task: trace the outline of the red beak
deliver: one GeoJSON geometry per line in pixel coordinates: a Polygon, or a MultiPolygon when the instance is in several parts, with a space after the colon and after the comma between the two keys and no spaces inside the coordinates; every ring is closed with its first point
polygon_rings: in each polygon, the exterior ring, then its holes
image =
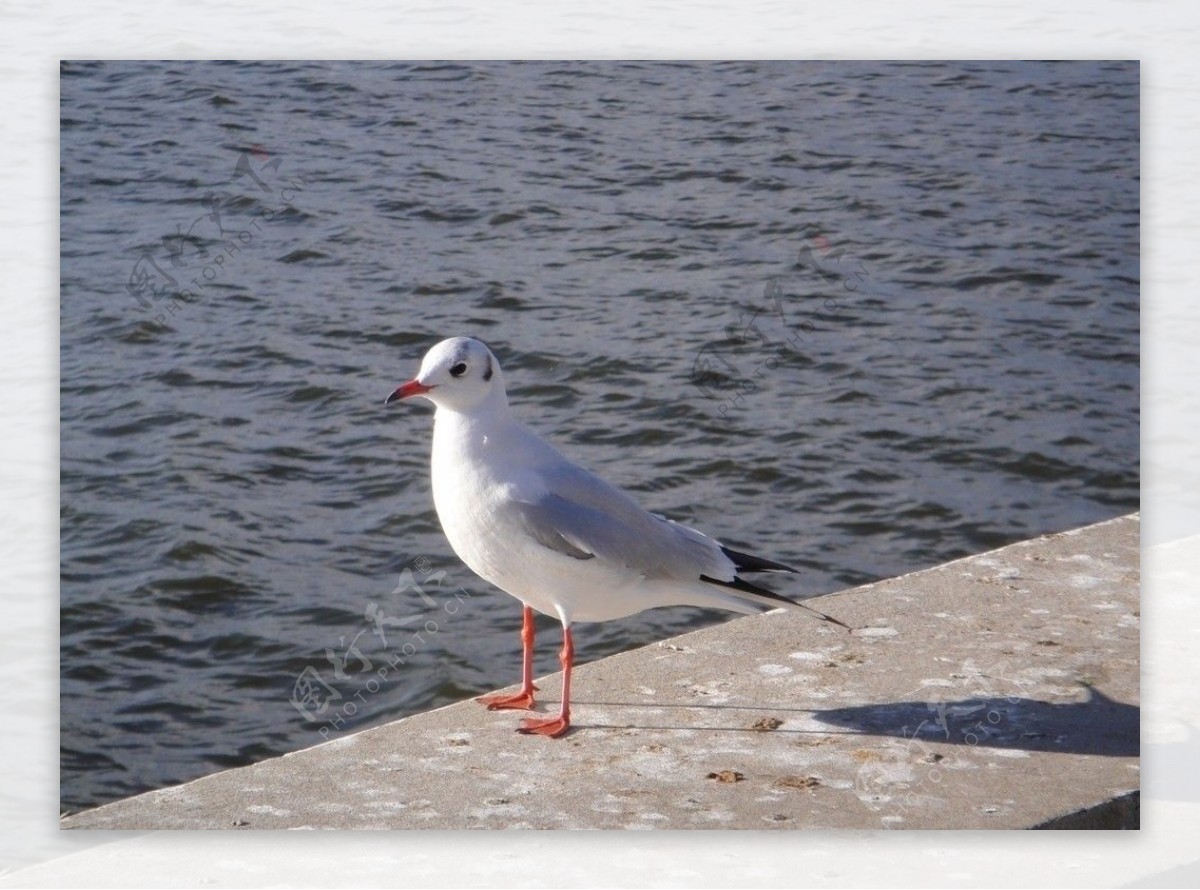
{"type": "Polygon", "coordinates": [[[394,401],[400,400],[424,394],[430,391],[434,387],[427,386],[414,379],[403,384],[399,387],[385,400],[385,404],[390,404],[394,401]]]}

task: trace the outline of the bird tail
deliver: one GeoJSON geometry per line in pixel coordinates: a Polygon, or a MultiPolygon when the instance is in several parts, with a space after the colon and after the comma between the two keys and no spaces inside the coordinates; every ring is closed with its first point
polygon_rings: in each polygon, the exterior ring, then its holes
{"type": "Polygon", "coordinates": [[[835,618],[801,603],[792,600],[767,589],[754,584],[740,577],[742,572],[776,572],[797,573],[795,568],[757,556],[721,546],[721,552],[735,565],[735,578],[731,581],[724,581],[701,575],[702,581],[725,588],[742,600],[772,608],[782,607],[797,611],[806,611],[821,620],[835,624],[850,630],[849,626],[835,618]]]}
{"type": "Polygon", "coordinates": [[[804,611],[821,620],[852,630],[850,626],[835,618],[799,602],[794,601],[767,589],[753,584],[737,576],[733,581],[724,581],[701,575],[701,580],[709,584],[716,585],[730,591],[739,599],[771,608],[783,607],[795,611],[804,611]]]}

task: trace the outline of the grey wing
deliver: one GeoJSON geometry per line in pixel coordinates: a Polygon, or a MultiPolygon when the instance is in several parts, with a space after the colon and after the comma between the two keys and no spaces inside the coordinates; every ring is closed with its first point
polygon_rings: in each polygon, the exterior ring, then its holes
{"type": "Polygon", "coordinates": [[[604,489],[591,492],[591,504],[548,491],[535,498],[510,500],[508,507],[528,534],[544,546],[575,559],[583,560],[596,558],[648,579],[698,580],[701,575],[733,578],[732,564],[715,541],[695,531],[644,511],[623,494],[602,483],[604,489]]]}
{"type": "Polygon", "coordinates": [[[583,540],[572,534],[568,524],[558,520],[559,515],[564,512],[562,506],[550,502],[559,500],[552,495],[538,503],[529,503],[516,500],[512,506],[520,521],[521,527],[542,546],[578,560],[594,559],[596,555],[583,540]],[[572,537],[578,542],[574,544],[572,537]]]}

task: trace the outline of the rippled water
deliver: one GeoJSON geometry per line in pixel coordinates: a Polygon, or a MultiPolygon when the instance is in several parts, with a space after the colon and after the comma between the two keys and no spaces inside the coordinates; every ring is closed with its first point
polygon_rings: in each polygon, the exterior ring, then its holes
{"type": "MultiPolygon", "coordinates": [[[[485,339],[501,357],[519,415],[575,458],[633,491],[645,505],[804,570],[776,588],[797,595],[831,591],[1138,507],[1139,144],[1137,64],[906,63],[366,64],[66,63],[62,69],[61,586],[62,805],[85,807],[300,747],[517,680],[519,607],[472,576],[454,557],[436,525],[428,474],[431,410],[382,402],[438,338],[465,333],[485,339]]],[[[727,616],[678,608],[580,629],[577,652],[586,661],[727,616]]],[[[538,671],[555,671],[558,636],[547,618],[538,671]]]]}

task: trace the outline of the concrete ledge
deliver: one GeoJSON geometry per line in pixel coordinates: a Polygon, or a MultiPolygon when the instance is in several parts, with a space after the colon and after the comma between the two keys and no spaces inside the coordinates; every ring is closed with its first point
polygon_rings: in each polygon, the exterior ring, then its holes
{"type": "MultiPolygon", "coordinates": [[[[515,735],[515,712],[489,712],[469,701],[385,725],[278,758],[114,803],[66,818],[61,827],[74,829],[307,828],[930,828],[1137,827],[1139,776],[1139,522],[1137,514],[1039,539],[819,599],[819,606],[856,627],[853,634],[785,611],[744,618],[580,667],[575,675],[574,731],[561,741],[515,735]]],[[[558,676],[541,680],[543,710],[555,707],[558,676]]]]}

